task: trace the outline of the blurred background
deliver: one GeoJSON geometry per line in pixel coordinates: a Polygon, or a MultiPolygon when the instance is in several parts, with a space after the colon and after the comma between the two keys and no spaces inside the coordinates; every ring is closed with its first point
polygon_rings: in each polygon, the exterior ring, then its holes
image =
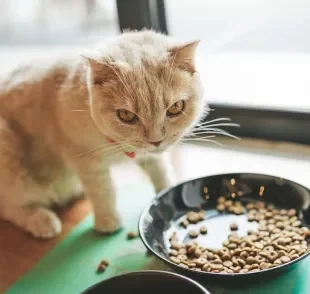
{"type": "Polygon", "coordinates": [[[310,144],[310,98],[310,76],[308,72],[310,67],[310,41],[308,37],[310,29],[310,2],[306,0],[190,0],[8,0],[0,0],[0,73],[8,71],[25,60],[56,53],[79,51],[86,47],[102,42],[128,28],[135,29],[152,28],[187,41],[198,39],[202,41],[199,47],[197,62],[206,90],[206,96],[213,110],[210,119],[218,117],[229,117],[241,124],[242,128],[234,130],[234,134],[245,137],[291,142],[301,144],[310,144]]]}

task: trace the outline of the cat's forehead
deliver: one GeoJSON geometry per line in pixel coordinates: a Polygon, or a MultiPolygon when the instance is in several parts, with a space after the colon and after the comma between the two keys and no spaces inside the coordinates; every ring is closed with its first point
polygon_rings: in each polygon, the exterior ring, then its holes
{"type": "Polygon", "coordinates": [[[167,69],[163,68],[155,68],[142,69],[132,72],[129,78],[131,82],[128,89],[131,94],[129,98],[131,104],[135,111],[142,113],[149,116],[153,116],[157,111],[161,111],[169,107],[178,91],[178,90],[175,84],[173,73],[169,73],[167,69]]]}

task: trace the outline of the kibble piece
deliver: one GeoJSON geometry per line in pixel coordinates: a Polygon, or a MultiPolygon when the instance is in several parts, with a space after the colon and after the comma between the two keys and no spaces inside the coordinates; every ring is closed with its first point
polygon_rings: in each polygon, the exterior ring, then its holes
{"type": "Polygon", "coordinates": [[[178,265],[183,268],[189,269],[187,268],[189,268],[188,265],[187,265],[183,263],[179,263],[178,265]]]}
{"type": "Polygon", "coordinates": [[[206,264],[208,263],[207,259],[203,258],[198,258],[196,261],[196,265],[199,267],[201,267],[206,264]]]}
{"type": "Polygon", "coordinates": [[[179,264],[181,261],[176,257],[172,256],[169,258],[170,260],[171,261],[174,263],[179,264]]]}
{"type": "Polygon", "coordinates": [[[296,214],[296,210],[294,209],[290,209],[287,211],[287,215],[290,217],[297,215],[296,214]]]}
{"type": "Polygon", "coordinates": [[[97,268],[97,272],[100,273],[104,272],[107,268],[107,266],[101,263],[100,263],[97,268]]]}
{"type": "Polygon", "coordinates": [[[175,242],[171,242],[170,244],[170,247],[173,249],[178,250],[182,248],[182,245],[174,241],[175,242]]]}
{"type": "Polygon", "coordinates": [[[241,267],[239,266],[237,266],[234,268],[233,269],[235,273],[239,273],[241,269],[241,267]]]}
{"type": "Polygon", "coordinates": [[[258,254],[255,258],[256,261],[258,261],[256,262],[260,264],[261,263],[265,261],[265,258],[259,255],[258,254]]]}
{"type": "Polygon", "coordinates": [[[286,256],[283,256],[280,258],[283,263],[286,263],[290,261],[291,260],[290,257],[286,256]]]}
{"type": "Polygon", "coordinates": [[[182,221],[181,224],[182,227],[187,228],[189,224],[189,221],[186,219],[182,221]]]}
{"type": "Polygon", "coordinates": [[[198,258],[202,255],[202,251],[198,249],[196,249],[194,253],[194,255],[197,259],[198,258]]]}
{"type": "Polygon", "coordinates": [[[243,250],[240,254],[240,256],[242,259],[246,259],[249,255],[248,252],[244,251],[243,250]]]}
{"type": "Polygon", "coordinates": [[[275,265],[281,265],[282,263],[281,259],[276,259],[274,262],[275,265]]]}
{"type": "Polygon", "coordinates": [[[298,227],[302,225],[302,222],[299,220],[298,220],[292,223],[293,228],[294,227],[298,227]]]}
{"type": "Polygon", "coordinates": [[[254,209],[254,204],[252,203],[250,203],[246,205],[247,210],[251,210],[254,209]]]}
{"type": "Polygon", "coordinates": [[[241,258],[237,259],[237,261],[242,267],[247,264],[246,263],[246,262],[242,259],[241,258]]]}
{"type": "Polygon", "coordinates": [[[278,257],[278,253],[276,251],[273,251],[269,252],[267,257],[270,262],[274,262],[278,257]]]}
{"type": "Polygon", "coordinates": [[[184,248],[180,248],[178,251],[179,254],[186,254],[187,252],[188,251],[184,248]]]}
{"type": "Polygon", "coordinates": [[[250,271],[254,269],[258,269],[259,267],[260,266],[256,263],[255,263],[251,265],[249,269],[250,271]]]}
{"type": "Polygon", "coordinates": [[[127,235],[127,239],[130,240],[134,239],[138,237],[138,233],[136,232],[128,232],[127,235]]]}
{"type": "Polygon", "coordinates": [[[188,259],[186,255],[181,255],[183,254],[177,256],[177,258],[182,262],[187,260],[188,259]]]}
{"type": "Polygon", "coordinates": [[[242,269],[238,272],[241,273],[246,273],[250,270],[243,268],[245,269],[242,269]]]}
{"type": "Polygon", "coordinates": [[[263,249],[264,247],[264,245],[260,242],[255,242],[254,245],[257,249],[263,249]]]}
{"type": "Polygon", "coordinates": [[[231,261],[227,260],[228,261],[224,261],[223,264],[224,266],[229,267],[233,266],[233,263],[231,261]]]}
{"type": "Polygon", "coordinates": [[[196,263],[194,262],[189,262],[187,265],[191,268],[195,268],[196,267],[196,263]]]}
{"type": "Polygon", "coordinates": [[[110,264],[108,260],[103,260],[99,263],[106,266],[110,266],[108,265],[110,264]]]}
{"type": "Polygon", "coordinates": [[[246,262],[251,265],[256,263],[256,261],[254,257],[250,256],[246,259],[246,262]]]}
{"type": "Polygon", "coordinates": [[[237,206],[235,207],[234,208],[233,213],[237,215],[240,215],[244,213],[245,211],[243,207],[241,206],[237,206]]]}
{"type": "Polygon", "coordinates": [[[187,248],[187,253],[190,255],[195,253],[197,249],[198,248],[194,245],[191,246],[187,248]]]}
{"type": "Polygon", "coordinates": [[[233,205],[233,202],[231,200],[227,200],[227,202],[226,200],[224,204],[225,206],[227,208],[233,205]]]}
{"type": "Polygon", "coordinates": [[[201,210],[201,212],[200,210],[197,214],[197,218],[198,216],[199,221],[201,221],[205,219],[205,212],[201,210]]]}
{"type": "Polygon", "coordinates": [[[257,272],[261,270],[259,269],[253,269],[248,271],[252,272],[257,272]]]}
{"type": "Polygon", "coordinates": [[[299,255],[297,254],[293,254],[291,255],[290,256],[291,260],[293,260],[299,257],[299,255]]]}
{"type": "Polygon", "coordinates": [[[192,214],[188,216],[187,219],[189,223],[194,224],[198,223],[199,219],[200,218],[196,215],[198,214],[192,214]]]}
{"type": "Polygon", "coordinates": [[[221,196],[217,199],[217,203],[220,204],[224,204],[226,200],[227,199],[223,196],[221,196]]]}
{"type": "Polygon", "coordinates": [[[173,249],[171,251],[170,249],[169,255],[172,256],[178,256],[179,254],[179,252],[177,250],[173,249]]]}
{"type": "Polygon", "coordinates": [[[230,249],[236,249],[238,247],[237,244],[233,243],[230,243],[227,247],[230,249]]]}
{"type": "Polygon", "coordinates": [[[224,212],[225,210],[225,205],[223,204],[218,204],[216,207],[216,209],[220,212],[224,212]]]}
{"type": "Polygon", "coordinates": [[[248,214],[248,220],[249,222],[256,221],[256,218],[254,214],[248,214]]]}
{"type": "Polygon", "coordinates": [[[283,250],[280,250],[278,253],[278,255],[280,258],[284,256],[286,256],[287,253],[283,250]]]}
{"type": "Polygon", "coordinates": [[[200,233],[204,235],[205,234],[207,234],[207,230],[208,231],[206,226],[201,226],[200,229],[200,233]]]}
{"type": "Polygon", "coordinates": [[[256,233],[255,231],[251,230],[250,229],[247,233],[248,235],[252,235],[256,233]]]}
{"type": "Polygon", "coordinates": [[[307,252],[307,249],[303,249],[298,252],[299,256],[300,256],[307,252]]]}
{"type": "Polygon", "coordinates": [[[222,270],[223,269],[223,265],[221,264],[211,264],[210,266],[212,270],[222,270]]]}
{"type": "Polygon", "coordinates": [[[233,232],[234,231],[238,230],[238,225],[236,223],[232,223],[230,226],[230,228],[233,232]]]}
{"type": "Polygon", "coordinates": [[[260,268],[263,270],[271,268],[272,264],[264,262],[260,264],[260,268]]]}
{"type": "Polygon", "coordinates": [[[190,230],[192,231],[189,231],[189,237],[192,238],[197,238],[198,237],[198,233],[194,230],[190,230]]]}
{"type": "Polygon", "coordinates": [[[207,263],[203,265],[202,268],[203,271],[208,271],[208,268],[211,266],[207,263]]]}

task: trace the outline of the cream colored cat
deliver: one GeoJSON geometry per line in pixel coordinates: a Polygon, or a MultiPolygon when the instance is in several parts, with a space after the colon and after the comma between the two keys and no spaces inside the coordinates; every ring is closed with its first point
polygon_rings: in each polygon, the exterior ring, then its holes
{"type": "Polygon", "coordinates": [[[0,216],[37,237],[48,238],[55,236],[61,231],[61,222],[57,216],[50,208],[54,205],[62,205],[81,193],[79,182],[93,206],[96,229],[103,232],[112,232],[120,228],[121,222],[115,206],[116,195],[109,169],[112,163],[120,159],[136,160],[151,178],[157,191],[174,184],[174,172],[168,156],[164,151],[185,135],[201,117],[205,109],[199,77],[195,67],[195,52],[198,42],[184,44],[176,42],[170,37],[150,31],[126,33],[110,41],[90,54],[73,56],[44,64],[38,63],[18,68],[0,84],[0,216]]]}

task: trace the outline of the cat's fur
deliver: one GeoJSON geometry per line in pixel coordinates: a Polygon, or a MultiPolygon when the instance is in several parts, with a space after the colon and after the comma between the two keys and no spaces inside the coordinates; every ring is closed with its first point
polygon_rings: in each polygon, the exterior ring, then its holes
{"type": "Polygon", "coordinates": [[[53,237],[61,231],[61,222],[55,213],[49,208],[53,205],[62,205],[81,193],[80,184],[93,206],[96,230],[111,233],[121,227],[120,218],[115,207],[115,191],[109,170],[112,163],[116,160],[128,158],[124,152],[135,152],[138,162],[150,177],[158,191],[174,183],[174,173],[168,156],[164,151],[179,140],[201,117],[204,111],[201,87],[194,63],[197,41],[186,45],[175,42],[172,38],[150,31],[126,33],[108,42],[90,54],[81,55],[50,61],[47,65],[39,63],[18,68],[0,84],[0,216],[38,237],[46,238],[53,237]],[[118,119],[116,112],[119,108],[129,110],[138,114],[139,120],[136,124],[125,124],[118,119]],[[183,114],[171,119],[166,116],[167,108],[180,99],[187,101],[183,114]],[[162,144],[157,148],[148,142],[162,141],[162,144]],[[109,137],[117,143],[108,142],[109,137]]]}

